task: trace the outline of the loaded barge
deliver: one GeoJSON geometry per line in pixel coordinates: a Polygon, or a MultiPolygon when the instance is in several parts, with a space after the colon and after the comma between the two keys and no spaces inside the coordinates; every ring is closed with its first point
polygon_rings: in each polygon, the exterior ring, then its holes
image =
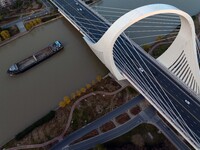
{"type": "Polygon", "coordinates": [[[47,47],[37,52],[31,56],[23,60],[12,65],[11,66],[8,70],[7,73],[11,75],[11,76],[17,74],[21,73],[27,70],[46,59],[58,52],[62,49],[64,48],[61,42],[59,41],[55,41],[55,42],[51,44],[47,47]]]}

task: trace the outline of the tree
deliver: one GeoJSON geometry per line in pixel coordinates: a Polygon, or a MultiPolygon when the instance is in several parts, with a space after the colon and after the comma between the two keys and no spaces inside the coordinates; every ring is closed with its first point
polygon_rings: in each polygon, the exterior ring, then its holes
{"type": "Polygon", "coordinates": [[[76,94],[74,93],[71,94],[71,99],[75,99],[76,98],[76,94]]]}
{"type": "Polygon", "coordinates": [[[35,19],[38,24],[40,24],[42,22],[41,18],[37,18],[35,19]]]}
{"type": "Polygon", "coordinates": [[[102,76],[100,75],[99,74],[96,78],[97,82],[100,82],[102,80],[102,76]]]}
{"type": "Polygon", "coordinates": [[[163,37],[162,36],[158,36],[157,38],[156,36],[156,42],[160,42],[158,41],[162,40],[163,37]]]}
{"type": "Polygon", "coordinates": [[[2,32],[1,30],[1,34],[0,32],[1,37],[5,40],[10,38],[10,34],[8,30],[3,30],[2,32]]]}
{"type": "Polygon", "coordinates": [[[92,85],[95,85],[96,83],[93,79],[92,81],[92,85]]]}
{"type": "Polygon", "coordinates": [[[147,44],[142,46],[145,51],[148,52],[151,46],[147,44]]]}
{"type": "Polygon", "coordinates": [[[86,89],[90,89],[91,87],[91,85],[90,84],[86,84],[86,89]]]}
{"type": "Polygon", "coordinates": [[[12,5],[12,9],[20,9],[23,5],[23,1],[21,0],[16,0],[14,4],[12,5]]]}
{"type": "Polygon", "coordinates": [[[94,149],[95,150],[106,150],[106,149],[103,145],[99,144],[97,144],[94,149]]]}
{"type": "Polygon", "coordinates": [[[81,96],[81,92],[80,91],[76,91],[76,94],[78,97],[81,96]]]}
{"type": "Polygon", "coordinates": [[[67,104],[63,101],[62,101],[60,102],[59,103],[59,107],[64,108],[66,105],[67,104]]]}
{"type": "Polygon", "coordinates": [[[36,26],[38,23],[35,18],[34,20],[32,20],[33,25],[36,26]]]}
{"type": "Polygon", "coordinates": [[[32,24],[30,24],[29,22],[25,24],[26,31],[27,30],[29,30],[33,27],[32,24]]]}
{"type": "Polygon", "coordinates": [[[4,17],[2,17],[4,16],[0,14],[0,21],[2,21],[4,17]]]}
{"type": "Polygon", "coordinates": [[[85,88],[81,88],[80,90],[83,94],[84,92],[85,94],[86,90],[85,88]]]}
{"type": "Polygon", "coordinates": [[[33,21],[30,21],[29,23],[31,26],[32,28],[34,25],[33,21]]]}
{"type": "Polygon", "coordinates": [[[65,96],[64,99],[65,104],[68,105],[71,101],[69,97],[67,96],[65,96]]]}

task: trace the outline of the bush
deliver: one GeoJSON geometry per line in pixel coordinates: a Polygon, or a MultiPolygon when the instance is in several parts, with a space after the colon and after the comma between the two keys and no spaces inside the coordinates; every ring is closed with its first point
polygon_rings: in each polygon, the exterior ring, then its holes
{"type": "Polygon", "coordinates": [[[23,138],[28,134],[33,131],[36,127],[38,127],[54,118],[55,114],[55,111],[50,111],[49,113],[34,123],[30,126],[25,129],[21,132],[16,135],[15,138],[17,141],[22,139],[23,138]]]}
{"type": "Polygon", "coordinates": [[[1,37],[5,40],[10,38],[10,34],[8,30],[4,30],[0,32],[1,37]]]}

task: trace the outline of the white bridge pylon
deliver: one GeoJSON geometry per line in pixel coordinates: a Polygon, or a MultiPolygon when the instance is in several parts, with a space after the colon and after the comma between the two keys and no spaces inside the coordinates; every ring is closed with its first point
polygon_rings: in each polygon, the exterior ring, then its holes
{"type": "Polygon", "coordinates": [[[84,37],[85,40],[90,47],[97,56],[106,66],[117,79],[121,80],[125,79],[120,73],[116,66],[114,62],[113,55],[113,48],[115,43],[117,39],[127,28],[136,23],[148,17],[160,14],[175,14],[179,16],[181,21],[181,27],[179,32],[177,36],[173,42],[170,46],[157,60],[163,65],[167,68],[176,76],[188,87],[193,90],[196,94],[200,95],[200,75],[197,57],[196,45],[196,41],[195,37],[196,37],[193,20],[188,14],[180,10],[173,6],[164,4],[153,4],[151,5],[144,6],[133,10],[125,14],[115,21],[105,33],[97,43],[93,43],[86,37],[84,37]]]}

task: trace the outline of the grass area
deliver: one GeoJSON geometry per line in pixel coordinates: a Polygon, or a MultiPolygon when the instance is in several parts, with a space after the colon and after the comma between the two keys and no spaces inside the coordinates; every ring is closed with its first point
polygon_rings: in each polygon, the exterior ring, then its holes
{"type": "Polygon", "coordinates": [[[161,45],[155,48],[152,54],[153,57],[156,58],[157,58],[163,54],[168,48],[171,44],[165,44],[161,45]]]}

